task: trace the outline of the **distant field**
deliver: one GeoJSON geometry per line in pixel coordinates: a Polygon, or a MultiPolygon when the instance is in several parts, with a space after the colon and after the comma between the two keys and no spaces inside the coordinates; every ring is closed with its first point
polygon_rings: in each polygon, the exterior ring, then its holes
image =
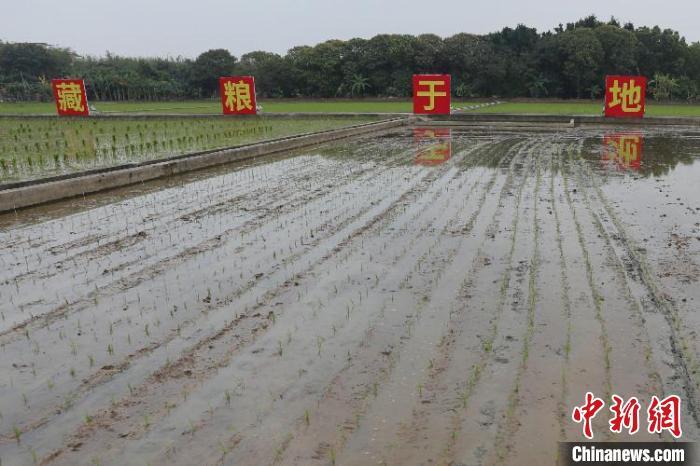
{"type": "MultiPolygon", "coordinates": [[[[303,112],[314,112],[407,113],[412,111],[411,101],[388,100],[383,101],[313,100],[271,100],[269,101],[260,101],[264,112],[280,112],[284,113],[303,112]]],[[[221,108],[218,102],[207,100],[201,101],[171,102],[100,102],[92,104],[101,112],[108,113],[114,112],[139,113],[206,113],[215,114],[220,113],[221,108]]],[[[602,103],[592,102],[566,102],[507,102],[497,105],[485,107],[468,111],[476,113],[523,113],[546,114],[597,115],[602,113],[602,103]]],[[[700,105],[677,104],[673,105],[649,103],[647,107],[647,114],[651,116],[700,116],[700,105]]],[[[0,113],[29,114],[55,113],[54,103],[0,103],[0,113]]],[[[473,102],[453,101],[453,107],[463,107],[473,104],[473,102]]]]}
{"type": "MultiPolygon", "coordinates": [[[[539,102],[506,102],[501,104],[482,108],[472,111],[480,113],[522,113],[545,114],[592,115],[598,115],[602,113],[603,107],[602,103],[573,102],[569,103],[539,102]]],[[[650,116],[700,116],[700,105],[675,104],[674,105],[649,103],[648,102],[646,112],[650,116]]]]}
{"type": "MultiPolygon", "coordinates": [[[[373,113],[412,112],[412,104],[408,101],[373,101],[301,100],[275,100],[273,101],[258,101],[263,108],[263,112],[350,112],[373,113]]],[[[221,106],[219,102],[207,100],[203,101],[169,102],[100,102],[91,104],[100,112],[136,112],[171,113],[207,113],[216,114],[221,112],[221,106]]],[[[0,113],[27,114],[55,113],[55,105],[51,103],[0,103],[0,113]]],[[[452,104],[458,107],[468,105],[469,103],[459,101],[452,104]]]]}

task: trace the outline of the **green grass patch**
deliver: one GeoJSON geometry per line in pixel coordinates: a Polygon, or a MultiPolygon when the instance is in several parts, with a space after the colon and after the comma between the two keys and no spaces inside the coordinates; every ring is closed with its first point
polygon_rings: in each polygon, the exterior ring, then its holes
{"type": "MultiPolygon", "coordinates": [[[[500,104],[473,110],[470,112],[477,113],[504,113],[527,114],[553,114],[576,115],[602,115],[603,109],[603,102],[505,102],[500,104]]],[[[680,104],[659,104],[652,102],[647,102],[646,114],[650,116],[700,116],[700,105],[680,104]]]]}
{"type": "MultiPolygon", "coordinates": [[[[258,102],[262,107],[262,112],[281,113],[311,112],[320,113],[412,113],[412,103],[408,100],[308,100],[280,99],[278,100],[262,100],[258,102]]],[[[95,102],[91,103],[99,112],[108,113],[150,113],[221,114],[221,102],[209,100],[198,101],[166,102],[95,102]]],[[[31,102],[29,103],[0,103],[0,114],[56,114],[54,102],[31,102]]],[[[452,106],[458,107],[468,105],[469,102],[455,101],[452,106]]]]}
{"type": "MultiPolygon", "coordinates": [[[[349,100],[315,99],[300,100],[292,99],[259,100],[263,108],[262,112],[281,113],[408,113],[412,112],[412,103],[408,100],[349,100]]],[[[219,101],[205,100],[175,102],[96,102],[91,104],[101,113],[144,113],[221,114],[221,107],[219,101]]],[[[533,102],[508,102],[469,111],[475,113],[559,114],[572,115],[601,115],[603,108],[602,102],[583,102],[579,101],[563,102],[537,101],[533,102]]],[[[659,104],[648,101],[646,113],[650,116],[700,116],[700,105],[682,104],[659,104]]],[[[42,103],[0,103],[0,114],[55,114],[55,106],[52,102],[42,103]]],[[[453,107],[463,107],[474,103],[458,100],[453,102],[453,107]]]]}

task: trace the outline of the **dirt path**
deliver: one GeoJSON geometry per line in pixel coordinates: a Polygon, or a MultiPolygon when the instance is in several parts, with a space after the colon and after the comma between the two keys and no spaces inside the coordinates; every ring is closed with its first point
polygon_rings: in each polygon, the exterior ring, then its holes
{"type": "MultiPolygon", "coordinates": [[[[44,464],[554,464],[558,441],[581,439],[581,427],[570,420],[571,410],[590,390],[601,398],[677,394],[683,398],[685,440],[697,440],[700,415],[697,333],[700,267],[699,136],[686,130],[647,131],[643,165],[620,167],[601,154],[602,129],[555,132],[469,131],[454,128],[448,133],[414,130],[326,145],[268,161],[206,172],[41,209],[0,217],[0,348],[0,465],[44,464]]],[[[599,438],[612,438],[603,415],[593,425],[599,438]]]]}

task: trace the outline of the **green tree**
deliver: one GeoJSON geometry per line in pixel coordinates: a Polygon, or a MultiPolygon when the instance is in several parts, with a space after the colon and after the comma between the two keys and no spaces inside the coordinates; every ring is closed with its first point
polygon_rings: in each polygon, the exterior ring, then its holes
{"type": "Polygon", "coordinates": [[[594,29],[595,35],[601,45],[603,52],[603,56],[600,66],[602,74],[631,74],[637,72],[637,61],[636,54],[638,45],[638,41],[633,32],[627,30],[611,24],[605,24],[594,29]]]}
{"type": "Polygon", "coordinates": [[[600,67],[604,57],[603,49],[593,30],[585,27],[580,27],[564,32],[558,36],[558,44],[561,58],[562,76],[567,95],[579,98],[590,95],[592,88],[600,83],[602,74],[600,67]]]}
{"type": "Polygon", "coordinates": [[[266,97],[282,97],[292,95],[292,87],[289,81],[288,71],[284,59],[280,55],[263,51],[257,51],[242,55],[236,69],[237,74],[254,76],[256,81],[256,91],[258,95],[266,97]]]}
{"type": "Polygon", "coordinates": [[[368,88],[370,87],[368,78],[358,74],[352,76],[350,91],[353,96],[363,95],[368,88]]]}
{"type": "Polygon", "coordinates": [[[293,47],[284,55],[261,51],[246,53],[239,62],[225,49],[205,51],[194,60],[179,57],[174,59],[121,57],[109,53],[101,57],[79,57],[69,50],[40,44],[10,44],[0,42],[0,99],[50,99],[49,79],[62,76],[85,77],[89,99],[98,100],[156,100],[210,97],[217,93],[219,76],[241,74],[255,76],[258,94],[265,97],[323,97],[367,95],[408,97],[411,91],[411,78],[414,73],[451,73],[454,95],[466,97],[515,96],[554,97],[599,97],[605,74],[637,74],[657,78],[649,89],[658,98],[694,100],[700,88],[700,43],[688,45],[678,32],[657,27],[636,27],[630,23],[621,24],[614,17],[603,23],[593,15],[541,33],[522,24],[486,35],[460,33],[444,39],[432,34],[419,35],[381,34],[369,39],[331,40],[312,46],[293,47]]]}
{"type": "Polygon", "coordinates": [[[200,95],[208,97],[215,95],[217,93],[219,84],[219,78],[223,76],[229,76],[235,72],[236,58],[230,54],[229,50],[221,49],[213,49],[199,55],[192,65],[190,82],[194,88],[198,90],[200,95]]]}
{"type": "Polygon", "coordinates": [[[670,76],[662,73],[657,73],[649,83],[649,90],[655,100],[668,100],[679,87],[678,81],[670,76]]]}

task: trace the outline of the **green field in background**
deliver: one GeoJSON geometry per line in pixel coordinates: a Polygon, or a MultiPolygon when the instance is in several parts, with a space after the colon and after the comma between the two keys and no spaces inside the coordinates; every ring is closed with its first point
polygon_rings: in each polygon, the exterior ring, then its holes
{"type": "MultiPolygon", "coordinates": [[[[259,102],[264,112],[282,112],[286,113],[301,112],[347,112],[370,113],[407,113],[412,111],[412,102],[404,100],[373,101],[369,100],[346,101],[330,100],[272,100],[259,102]]],[[[98,111],[108,113],[112,112],[141,113],[200,113],[217,114],[221,113],[221,105],[218,101],[204,100],[202,101],[167,102],[101,102],[91,103],[98,111]]],[[[55,106],[52,102],[44,103],[33,103],[0,103],[0,113],[25,114],[56,114],[55,106]]],[[[457,107],[469,105],[469,103],[458,101],[452,104],[457,107]]]]}
{"type": "MultiPolygon", "coordinates": [[[[581,115],[601,115],[603,111],[603,106],[602,102],[598,103],[578,102],[567,103],[551,102],[505,102],[500,104],[473,110],[472,112],[479,113],[483,113],[552,114],[581,115]]],[[[651,102],[646,105],[646,114],[650,116],[700,116],[700,105],[676,104],[656,104],[651,102]]]]}
{"type": "MultiPolygon", "coordinates": [[[[343,100],[318,100],[263,100],[259,102],[265,112],[280,112],[284,113],[303,112],[315,112],[400,113],[413,111],[411,101],[401,100],[359,100],[355,101],[343,100]]],[[[93,104],[98,111],[106,113],[196,113],[219,114],[221,110],[220,102],[203,99],[202,101],[166,102],[98,102],[93,104]]],[[[477,113],[515,113],[589,115],[600,115],[602,111],[602,103],[594,102],[505,102],[500,104],[467,111],[477,113]]],[[[647,105],[647,115],[652,116],[700,116],[700,105],[676,104],[656,104],[650,101],[647,105]]],[[[25,114],[55,114],[55,105],[50,103],[0,103],[0,113],[25,114]]],[[[461,101],[453,101],[453,107],[463,107],[474,103],[461,101]]]]}

